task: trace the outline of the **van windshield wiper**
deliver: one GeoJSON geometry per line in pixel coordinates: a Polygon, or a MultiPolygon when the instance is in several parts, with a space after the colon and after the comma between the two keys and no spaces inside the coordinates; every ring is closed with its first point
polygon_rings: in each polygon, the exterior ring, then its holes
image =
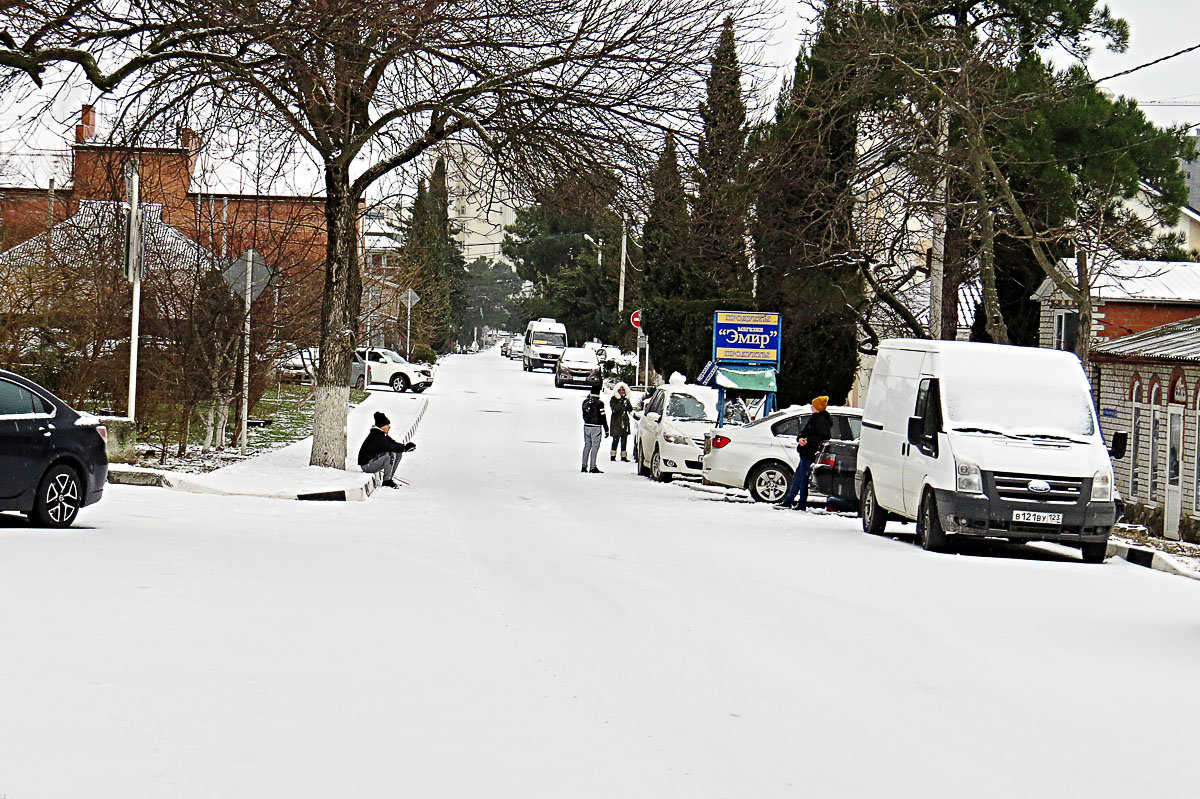
{"type": "Polygon", "coordinates": [[[1036,439],[1057,440],[1066,441],[1074,443],[1088,443],[1088,442],[1067,436],[1055,434],[1037,433],[1020,434],[1022,438],[1036,439]]]}
{"type": "Polygon", "coordinates": [[[959,432],[978,433],[1002,436],[1017,439],[1022,437],[1000,431],[986,428],[976,427],[957,427],[952,430],[959,432]]]}

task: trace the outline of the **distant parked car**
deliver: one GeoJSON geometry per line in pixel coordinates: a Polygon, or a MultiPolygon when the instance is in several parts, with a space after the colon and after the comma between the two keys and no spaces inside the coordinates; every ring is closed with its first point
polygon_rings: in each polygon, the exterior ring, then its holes
{"type": "Polygon", "coordinates": [[[562,355],[555,366],[555,386],[560,388],[570,384],[580,384],[588,386],[599,386],[602,381],[600,363],[593,349],[578,347],[567,347],[563,351],[562,355]]]}
{"type": "Polygon", "coordinates": [[[351,386],[360,389],[372,384],[388,384],[395,392],[402,392],[410,389],[416,393],[424,392],[433,382],[433,368],[424,364],[413,364],[391,349],[379,348],[361,349],[355,350],[351,376],[351,386]],[[364,379],[364,365],[367,375],[364,379]]]}
{"type": "MultiPolygon", "coordinates": [[[[638,421],[634,437],[634,458],[639,473],[665,483],[678,474],[698,476],[702,474],[702,457],[706,434],[712,430],[717,420],[717,390],[703,386],[686,384],[668,384],[656,388],[633,414],[638,421]]],[[[742,424],[748,421],[737,404],[728,403],[726,407],[726,424],[742,424]]]]}
{"type": "Polygon", "coordinates": [[[859,442],[830,439],[820,450],[813,465],[810,477],[810,497],[814,495],[823,495],[828,498],[827,503],[839,510],[843,510],[856,512],[859,508],[855,488],[855,474],[859,442]]]}
{"type": "MultiPolygon", "coordinates": [[[[806,405],[778,411],[741,427],[716,429],[704,440],[703,474],[705,481],[714,484],[747,489],[757,502],[778,502],[786,493],[799,462],[796,446],[799,432],[811,414],[811,407],[806,405]]],[[[832,438],[842,440],[857,440],[861,427],[861,409],[846,407],[829,407],[833,421],[832,438]]]]}
{"type": "Polygon", "coordinates": [[[96,502],[101,498],[107,474],[108,461],[105,450],[106,430],[96,417],[78,412],[37,384],[11,372],[0,370],[0,510],[13,510],[25,513],[34,525],[61,528],[71,526],[82,507],[96,502]]]}
{"type": "Polygon", "coordinates": [[[315,380],[315,372],[318,364],[319,350],[315,347],[305,349],[293,349],[277,361],[277,370],[281,379],[287,382],[302,382],[315,380]]]}

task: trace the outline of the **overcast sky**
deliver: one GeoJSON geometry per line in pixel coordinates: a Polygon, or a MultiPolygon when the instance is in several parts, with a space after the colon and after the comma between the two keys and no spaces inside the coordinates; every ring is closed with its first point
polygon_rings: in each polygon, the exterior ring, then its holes
{"type": "MultiPolygon", "coordinates": [[[[1200,43],[1200,0],[1113,0],[1108,5],[1115,16],[1127,20],[1131,30],[1129,48],[1125,53],[1115,54],[1101,49],[1095,52],[1089,64],[1093,76],[1101,77],[1121,71],[1200,43]]],[[[1121,78],[1117,78],[1102,84],[1115,93],[1133,96],[1140,102],[1161,101],[1197,104],[1192,107],[1144,106],[1147,116],[1158,124],[1200,123],[1200,49],[1121,78]]],[[[796,40],[804,27],[799,4],[783,0],[780,25],[766,51],[767,61],[788,68],[799,50],[796,40]]]]}
{"type": "MultiPolygon", "coordinates": [[[[1128,51],[1120,55],[1098,50],[1090,63],[1091,73],[1098,77],[1127,69],[1200,42],[1200,0],[1114,0],[1109,4],[1115,15],[1125,18],[1131,26],[1131,39],[1128,51]]],[[[44,185],[52,173],[61,180],[66,177],[67,164],[61,156],[71,140],[80,105],[96,93],[70,92],[57,98],[53,120],[45,120],[36,132],[26,131],[17,139],[13,110],[0,111],[0,160],[0,185],[44,185]]],[[[1200,123],[1200,49],[1128,76],[1103,83],[1115,93],[1131,95],[1141,102],[1153,101],[1197,104],[1191,107],[1143,106],[1148,116],[1158,124],[1200,123]]],[[[804,27],[799,4],[791,0],[778,0],[780,9],[778,23],[763,54],[763,60],[776,69],[766,77],[768,94],[773,94],[782,76],[790,70],[798,49],[798,38],[804,27]]],[[[320,183],[314,170],[305,163],[294,177],[297,184],[320,183]]],[[[247,190],[245,186],[225,185],[225,190],[247,190]]],[[[102,116],[108,110],[102,102],[99,109],[102,116]]],[[[225,179],[221,183],[232,184],[235,180],[225,179]]]]}

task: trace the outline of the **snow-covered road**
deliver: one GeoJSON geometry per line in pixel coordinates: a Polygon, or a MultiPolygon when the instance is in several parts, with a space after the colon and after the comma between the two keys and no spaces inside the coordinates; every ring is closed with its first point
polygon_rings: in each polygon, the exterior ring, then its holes
{"type": "Polygon", "coordinates": [[[7,516],[0,523],[0,792],[5,799],[497,797],[1068,797],[1195,796],[1193,753],[1200,730],[1200,695],[1189,683],[1200,670],[1199,583],[1111,561],[1099,567],[1026,549],[995,556],[927,554],[904,541],[864,536],[853,519],[780,512],[634,476],[629,465],[602,462],[603,476],[578,473],[581,390],[555,390],[548,372],[529,374],[493,353],[450,358],[440,369],[414,455],[400,469],[411,485],[361,503],[301,503],[116,486],[68,532],[33,531],[7,516]]]}

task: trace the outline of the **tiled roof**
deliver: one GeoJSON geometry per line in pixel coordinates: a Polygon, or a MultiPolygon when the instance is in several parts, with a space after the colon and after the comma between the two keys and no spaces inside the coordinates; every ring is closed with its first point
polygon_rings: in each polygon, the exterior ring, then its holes
{"type": "Polygon", "coordinates": [[[1200,316],[1167,324],[1101,344],[1093,349],[1093,355],[1098,356],[1153,358],[1169,360],[1200,362],[1200,316]]]}

